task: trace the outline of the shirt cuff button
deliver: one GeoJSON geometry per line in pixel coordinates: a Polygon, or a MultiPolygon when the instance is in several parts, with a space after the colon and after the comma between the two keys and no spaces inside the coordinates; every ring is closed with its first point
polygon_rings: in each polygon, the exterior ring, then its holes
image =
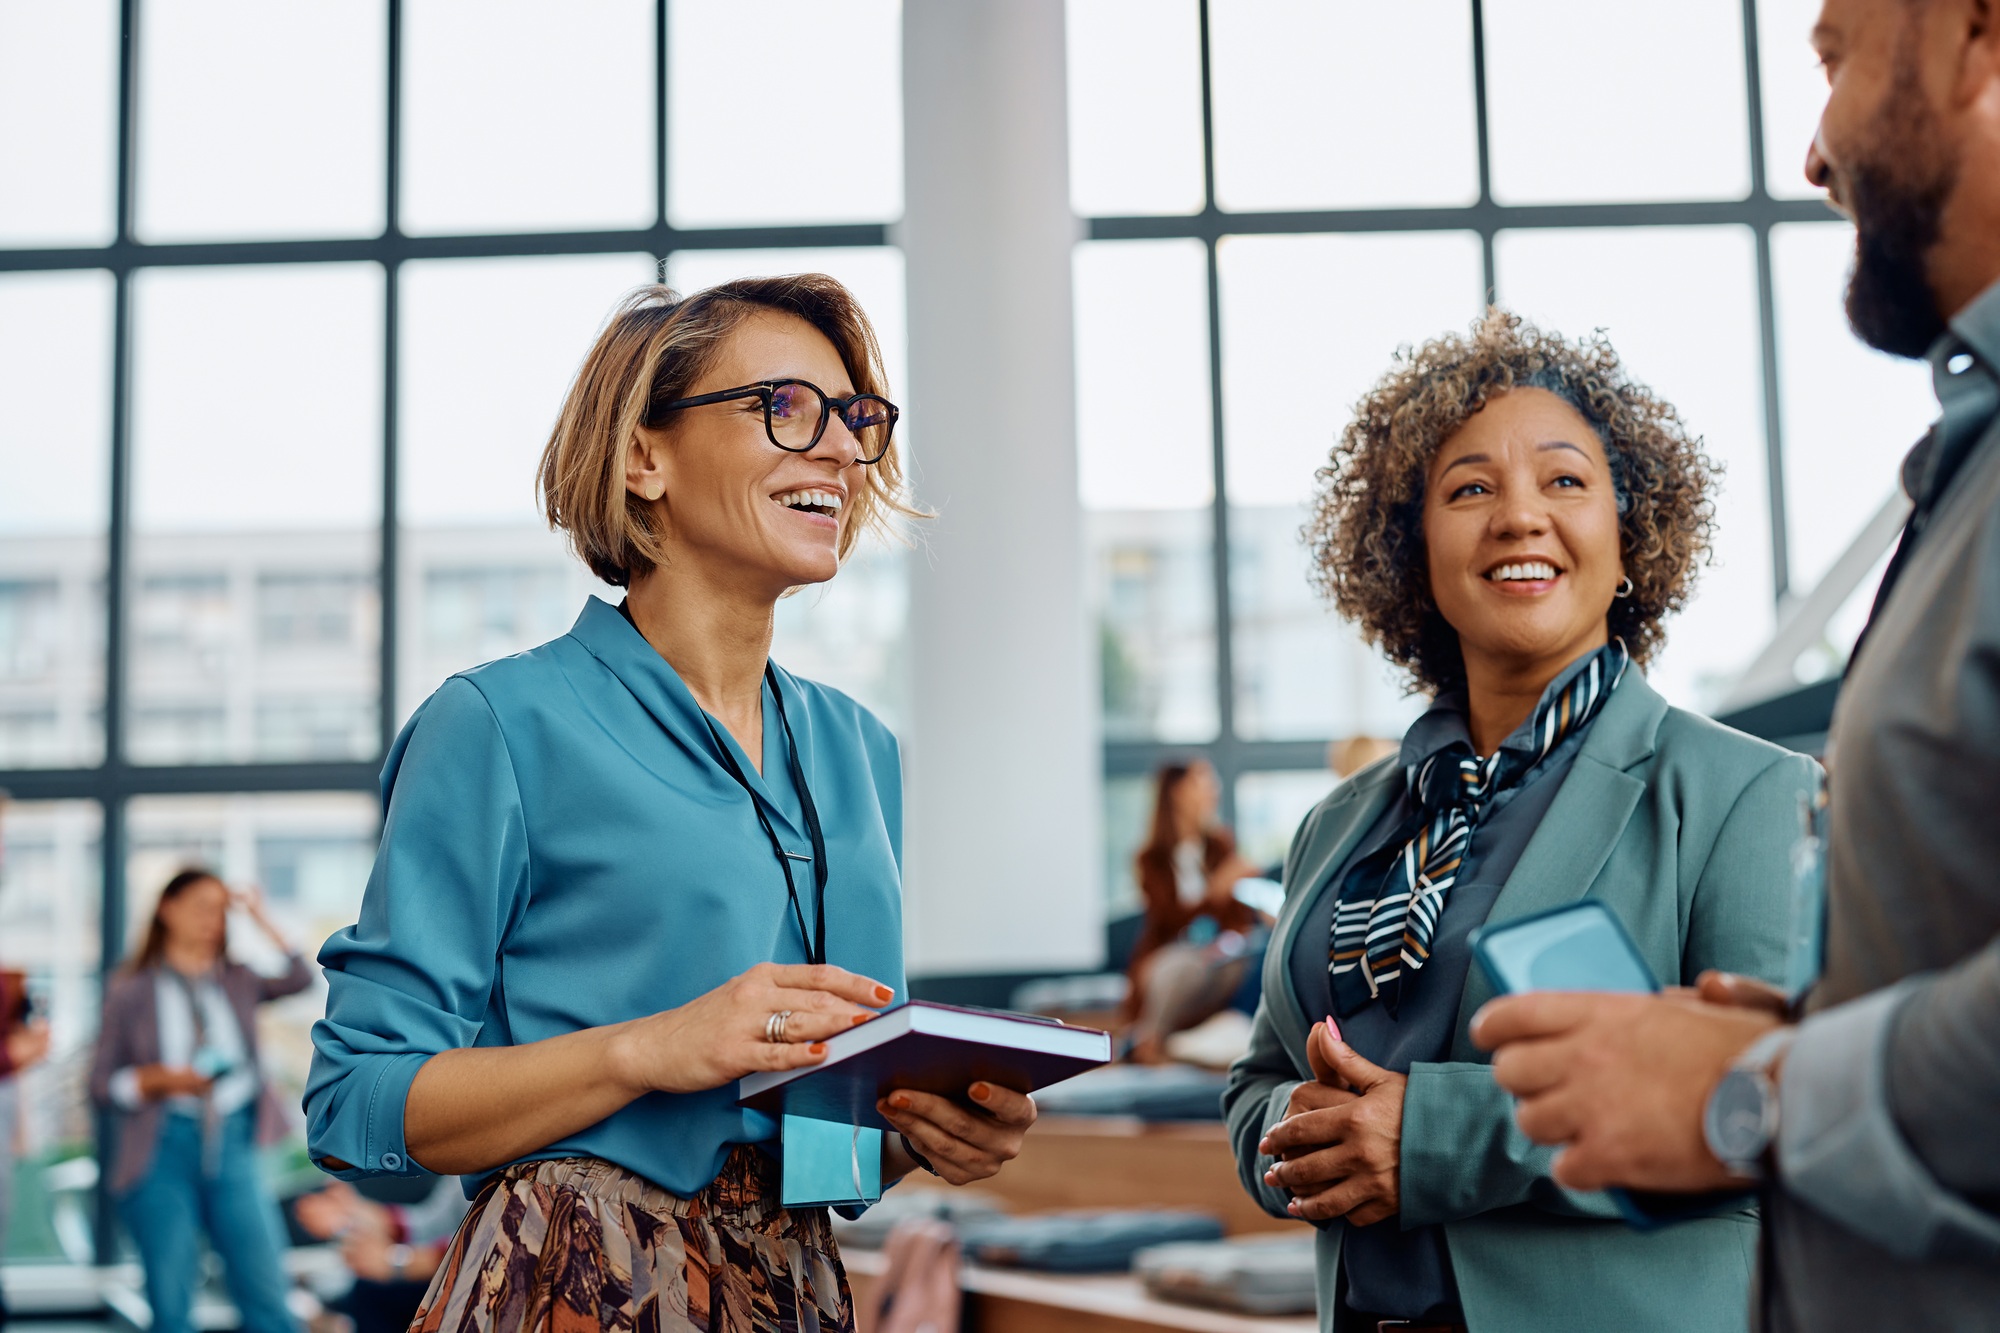
{"type": "Polygon", "coordinates": [[[391,1171],[396,1171],[401,1169],[403,1165],[403,1159],[399,1154],[392,1152],[385,1152],[380,1159],[380,1164],[383,1169],[391,1171]]]}

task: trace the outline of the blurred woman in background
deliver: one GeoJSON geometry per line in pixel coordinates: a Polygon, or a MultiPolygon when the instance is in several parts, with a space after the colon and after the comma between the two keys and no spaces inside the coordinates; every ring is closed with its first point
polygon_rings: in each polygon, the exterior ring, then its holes
{"type": "Polygon", "coordinates": [[[1162,1059],[1164,1038],[1197,1024],[1223,1009],[1252,964],[1241,943],[1260,920],[1256,911],[1233,896],[1237,882],[1260,872],[1239,854],[1233,832],[1218,820],[1220,790],[1216,772],[1206,761],[1197,760],[1163,766],[1156,775],[1154,806],[1147,839],[1135,857],[1135,875],[1144,902],[1144,919],[1128,968],[1130,987],[1124,1012],[1134,1020],[1129,1034],[1131,1060],[1150,1064],[1162,1059]]]}
{"type": "Polygon", "coordinates": [[[290,1333],[297,1327],[285,1304],[286,1284],[280,1261],[281,1221],[257,1166],[256,1145],[281,1133],[283,1123],[258,1067],[256,1012],[261,1004],[305,989],[312,979],[309,964],[286,940],[255,895],[234,894],[210,871],[192,867],[177,874],[163,888],[140,947],[108,988],[91,1079],[94,1100],[114,1111],[118,1125],[109,1187],[142,1259],[154,1333],[192,1333],[190,1310],[200,1275],[200,1240],[204,1231],[223,1262],[226,1282],[247,1333],[290,1333]],[[232,905],[243,909],[286,956],[286,970],[266,978],[228,957],[227,918],[232,905]]]}

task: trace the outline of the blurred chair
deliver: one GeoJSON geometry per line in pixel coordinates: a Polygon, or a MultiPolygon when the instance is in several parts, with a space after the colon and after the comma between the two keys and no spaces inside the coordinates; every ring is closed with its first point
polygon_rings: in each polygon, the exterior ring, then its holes
{"type": "Polygon", "coordinates": [[[92,1157],[76,1157],[51,1164],[42,1170],[42,1184],[49,1200],[51,1227],[63,1257],[74,1265],[91,1266],[96,1262],[93,1228],[93,1197],[100,1175],[98,1162],[92,1157]]]}

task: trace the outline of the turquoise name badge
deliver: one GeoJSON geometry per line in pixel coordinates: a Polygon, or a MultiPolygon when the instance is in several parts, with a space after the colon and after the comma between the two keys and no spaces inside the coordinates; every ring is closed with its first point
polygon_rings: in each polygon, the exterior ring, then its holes
{"type": "Polygon", "coordinates": [[[781,1203],[786,1207],[865,1207],[881,1198],[882,1131],[852,1125],[785,1115],[781,1130],[782,1156],[781,1203]]]}

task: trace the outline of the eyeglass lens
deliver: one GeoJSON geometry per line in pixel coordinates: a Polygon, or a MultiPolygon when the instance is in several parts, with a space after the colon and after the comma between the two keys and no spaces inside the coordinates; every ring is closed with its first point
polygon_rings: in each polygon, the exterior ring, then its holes
{"type": "MultiPolygon", "coordinates": [[[[781,447],[799,452],[810,448],[816,441],[829,411],[824,397],[808,383],[785,383],[772,388],[768,410],[771,438],[781,447]]],[[[861,462],[873,462],[886,451],[894,418],[888,402],[869,395],[850,402],[843,413],[843,422],[857,440],[861,462]]]]}

